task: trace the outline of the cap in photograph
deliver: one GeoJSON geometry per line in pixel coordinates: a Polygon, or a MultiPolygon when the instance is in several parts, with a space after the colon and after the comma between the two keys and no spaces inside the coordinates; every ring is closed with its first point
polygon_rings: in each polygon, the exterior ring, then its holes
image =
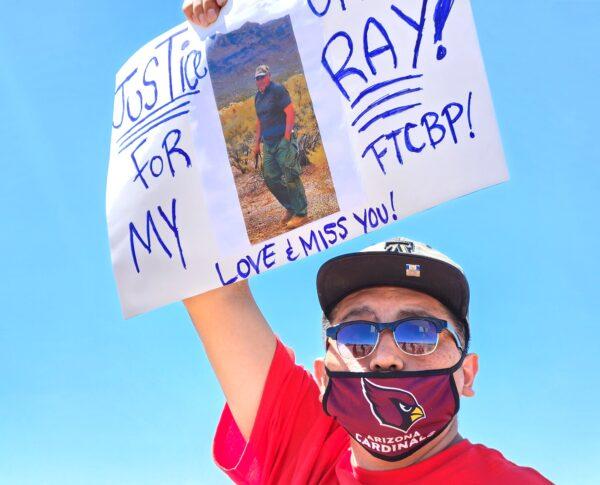
{"type": "Polygon", "coordinates": [[[264,65],[259,65],[256,69],[255,74],[255,78],[257,78],[263,76],[264,76],[270,73],[270,70],[268,66],[263,64],[264,65]]]}

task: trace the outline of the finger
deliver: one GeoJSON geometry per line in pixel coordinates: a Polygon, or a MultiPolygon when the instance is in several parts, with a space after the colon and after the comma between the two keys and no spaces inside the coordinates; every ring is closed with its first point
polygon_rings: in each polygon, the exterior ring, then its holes
{"type": "Polygon", "coordinates": [[[203,0],[203,5],[204,11],[206,18],[207,24],[211,24],[216,21],[220,10],[220,7],[217,5],[216,0],[203,0]]]}
{"type": "Polygon", "coordinates": [[[182,10],[185,16],[190,22],[194,22],[193,15],[193,0],[184,0],[182,6],[182,10]]]}
{"type": "Polygon", "coordinates": [[[219,7],[221,7],[221,8],[225,6],[226,5],[228,0],[216,0],[219,7]]]}
{"type": "Polygon", "coordinates": [[[202,0],[193,0],[193,15],[195,22],[201,26],[206,27],[208,26],[203,6],[202,0]]]}

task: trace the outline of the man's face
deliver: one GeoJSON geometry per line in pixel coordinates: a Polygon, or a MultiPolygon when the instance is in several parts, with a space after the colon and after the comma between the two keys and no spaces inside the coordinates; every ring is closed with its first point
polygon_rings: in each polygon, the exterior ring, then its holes
{"type": "MultiPolygon", "coordinates": [[[[436,350],[430,354],[422,356],[413,356],[403,353],[398,347],[391,331],[385,330],[380,335],[378,344],[370,355],[358,360],[348,361],[343,359],[336,349],[334,340],[328,339],[328,348],[324,359],[316,359],[315,364],[315,375],[321,391],[321,401],[328,383],[328,377],[325,371],[326,367],[333,371],[370,372],[410,371],[447,368],[457,364],[461,353],[457,347],[451,334],[446,330],[441,332],[436,350]]],[[[447,309],[437,300],[423,293],[403,288],[393,287],[375,287],[355,292],[346,297],[336,306],[331,314],[331,325],[354,320],[366,320],[376,322],[391,322],[412,316],[427,316],[446,320],[456,332],[457,328],[447,309]]],[[[459,395],[470,397],[474,395],[472,387],[478,368],[478,359],[476,354],[467,354],[461,367],[453,375],[459,395]]],[[[454,418],[448,427],[433,440],[403,462],[409,464],[436,453],[450,444],[457,436],[457,422],[454,418]]],[[[375,470],[395,468],[398,463],[379,460],[371,456],[356,441],[351,441],[354,461],[361,467],[375,470]]]]}
{"type": "MultiPolygon", "coordinates": [[[[375,287],[355,292],[346,297],[336,306],[331,315],[331,325],[356,320],[366,320],[376,322],[391,322],[413,316],[428,316],[445,320],[458,331],[447,309],[436,299],[423,293],[399,287],[375,287]]],[[[459,360],[461,352],[457,347],[451,334],[445,330],[440,334],[438,346],[433,353],[423,356],[412,356],[400,351],[390,330],[386,330],[381,333],[378,344],[371,354],[361,359],[348,361],[343,359],[337,351],[334,340],[328,339],[328,348],[325,358],[321,362],[332,371],[351,371],[355,372],[378,371],[409,371],[446,368],[453,366],[459,360]]],[[[459,393],[466,395],[472,395],[471,383],[477,370],[477,355],[469,354],[462,367],[454,375],[459,393]]],[[[315,371],[323,392],[328,379],[320,362],[315,362],[315,371]]]]}
{"type": "Polygon", "coordinates": [[[271,78],[269,73],[266,75],[257,77],[256,80],[257,89],[261,92],[264,92],[268,86],[271,78]]]}

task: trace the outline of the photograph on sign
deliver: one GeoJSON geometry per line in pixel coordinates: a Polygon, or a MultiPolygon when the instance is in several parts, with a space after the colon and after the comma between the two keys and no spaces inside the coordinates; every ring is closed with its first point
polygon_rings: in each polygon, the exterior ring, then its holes
{"type": "Polygon", "coordinates": [[[326,155],[289,15],[263,23],[248,22],[238,29],[226,34],[218,34],[207,44],[207,61],[228,155],[249,240],[253,245],[340,211],[326,155]]]}

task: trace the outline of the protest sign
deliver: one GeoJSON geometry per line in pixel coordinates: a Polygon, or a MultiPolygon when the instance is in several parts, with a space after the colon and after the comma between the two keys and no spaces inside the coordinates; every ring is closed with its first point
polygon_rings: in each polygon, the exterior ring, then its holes
{"type": "Polygon", "coordinates": [[[356,0],[301,0],[241,2],[233,0],[213,27],[202,31],[185,22],[153,40],[132,56],[117,74],[110,159],[107,184],[107,216],[112,258],[124,315],[129,317],[186,297],[257,275],[277,266],[296,261],[440,203],[505,180],[508,176],[469,1],[465,0],[379,0],[373,3],[356,0]],[[254,154],[257,115],[262,121],[262,160],[254,154]],[[271,94],[257,90],[255,75],[269,72],[271,94]],[[293,213],[308,217],[302,226],[290,229],[281,219],[293,213]]]}

